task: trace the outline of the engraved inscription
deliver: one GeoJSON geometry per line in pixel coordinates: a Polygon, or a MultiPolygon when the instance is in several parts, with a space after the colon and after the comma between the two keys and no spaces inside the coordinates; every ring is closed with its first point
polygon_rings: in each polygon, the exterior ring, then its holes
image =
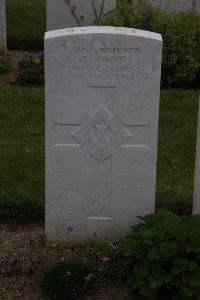
{"type": "Polygon", "coordinates": [[[116,48],[118,47],[110,48],[112,47],[103,48],[71,47],[65,46],[65,50],[68,56],[70,56],[71,66],[71,80],[84,80],[93,81],[97,80],[104,81],[108,81],[112,80],[119,81],[135,81],[135,68],[132,61],[132,57],[136,56],[141,54],[141,50],[139,47],[131,48],[122,47],[116,48]]]}
{"type": "Polygon", "coordinates": [[[100,163],[104,162],[104,161],[114,153],[120,150],[122,145],[131,135],[127,130],[123,127],[121,119],[117,116],[111,114],[103,105],[99,109],[92,114],[85,117],[82,122],[82,125],[74,132],[70,135],[81,145],[82,150],[88,153],[100,163]]]}
{"type": "Polygon", "coordinates": [[[91,48],[83,47],[68,47],[66,46],[65,48],[66,52],[70,54],[70,55],[75,54],[81,54],[89,52],[91,53],[94,52],[97,54],[138,54],[142,51],[141,50],[139,47],[131,48],[113,47],[112,49],[111,47],[95,49],[91,48]]]}

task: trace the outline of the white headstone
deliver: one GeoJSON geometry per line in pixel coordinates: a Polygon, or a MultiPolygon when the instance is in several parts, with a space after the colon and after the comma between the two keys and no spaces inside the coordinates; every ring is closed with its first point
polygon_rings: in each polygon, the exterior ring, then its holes
{"type": "Polygon", "coordinates": [[[7,47],[6,34],[6,17],[5,4],[5,0],[0,0],[0,55],[6,55],[7,51],[7,47]]]}
{"type": "MultiPolygon", "coordinates": [[[[149,0],[153,5],[157,6],[161,9],[165,11],[169,11],[180,12],[192,10],[194,2],[194,0],[149,0]]],[[[200,0],[195,0],[195,6],[198,11],[200,11],[200,0]]],[[[139,2],[141,0],[132,0],[135,2],[139,2]]]]}
{"type": "Polygon", "coordinates": [[[96,232],[99,239],[117,239],[128,233],[131,225],[138,223],[138,216],[153,213],[155,206],[155,193],[159,104],[162,42],[161,36],[155,33],[125,28],[99,27],[84,27],[47,32],[45,39],[46,91],[46,234],[48,240],[66,241],[66,225],[71,223],[74,227],[74,231],[71,235],[71,242],[86,241],[96,232]]]}
{"type": "MultiPolygon", "coordinates": [[[[196,152],[196,158],[195,167],[194,184],[193,203],[193,214],[200,214],[200,104],[199,106],[198,123],[197,131],[197,135],[196,152]]],[[[200,97],[199,99],[199,105],[200,103],[200,97]]]]}
{"type": "MultiPolygon", "coordinates": [[[[92,0],[47,0],[47,31],[58,29],[75,27],[80,26],[90,26],[97,25],[94,10],[92,4],[92,0]]],[[[105,14],[114,10],[116,6],[116,0],[93,0],[93,1],[98,18],[101,10],[102,3],[104,2],[104,14],[105,14]]]]}

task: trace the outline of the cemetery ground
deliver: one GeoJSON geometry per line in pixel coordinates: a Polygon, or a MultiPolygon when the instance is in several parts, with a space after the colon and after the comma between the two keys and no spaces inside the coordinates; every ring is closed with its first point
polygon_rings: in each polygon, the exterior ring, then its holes
{"type": "MultiPolygon", "coordinates": [[[[12,51],[8,55],[10,69],[6,74],[1,75],[0,102],[1,107],[0,118],[0,142],[1,146],[0,157],[1,165],[0,180],[1,184],[0,197],[1,222],[0,229],[1,234],[0,253],[0,299],[42,299],[40,284],[41,275],[49,266],[64,259],[84,260],[85,249],[79,247],[72,249],[54,244],[45,247],[44,218],[44,88],[28,86],[22,87],[12,84],[23,69],[19,62],[27,57],[28,53],[12,51]]],[[[157,189],[156,204],[157,208],[166,208],[179,214],[191,214],[192,200],[197,119],[198,103],[198,91],[192,90],[185,90],[167,89],[161,91],[161,98],[159,130],[157,181],[157,189]]],[[[131,294],[126,286],[111,281],[100,279],[83,299],[120,299],[141,299],[137,296],[131,294]]],[[[39,54],[35,52],[29,54],[37,60],[39,54]]]]}
{"type": "MultiPolygon", "coordinates": [[[[21,224],[16,227],[11,225],[5,224],[0,224],[0,237],[1,241],[0,248],[0,299],[3,300],[25,299],[30,300],[36,300],[43,299],[40,287],[41,277],[42,273],[51,265],[62,261],[71,259],[84,261],[84,248],[80,248],[68,249],[65,247],[54,244],[45,247],[44,223],[34,222],[28,224],[21,224]]],[[[103,300],[112,300],[133,299],[138,300],[142,298],[131,295],[129,290],[126,286],[115,283],[109,280],[102,280],[96,282],[94,287],[87,294],[83,299],[88,300],[102,299],[103,300]]]]}
{"type": "MultiPolygon", "coordinates": [[[[45,29],[45,0],[39,0],[7,0],[8,66],[5,62],[3,68],[8,69],[6,73],[0,75],[0,162],[0,296],[0,300],[26,299],[31,300],[43,299],[40,284],[42,273],[51,265],[66,259],[85,260],[85,247],[70,248],[53,244],[45,246],[44,219],[44,90],[41,77],[40,87],[31,85],[36,74],[30,74],[29,69],[34,65],[39,66],[43,44],[43,33],[45,29]],[[25,74],[24,69],[29,70],[25,74]]],[[[157,176],[156,209],[165,208],[181,215],[191,215],[192,204],[198,106],[198,90],[170,89],[163,89],[161,92],[159,130],[157,176]]],[[[83,300],[119,300],[126,299],[141,300],[139,296],[131,294],[129,288],[114,281],[100,278],[85,296],[83,300]]]]}

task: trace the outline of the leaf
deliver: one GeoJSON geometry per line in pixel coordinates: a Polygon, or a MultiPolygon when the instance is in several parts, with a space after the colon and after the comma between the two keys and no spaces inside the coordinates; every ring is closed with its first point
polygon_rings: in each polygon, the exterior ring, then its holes
{"type": "Polygon", "coordinates": [[[147,262],[145,263],[144,261],[144,264],[142,263],[136,266],[134,270],[135,271],[135,275],[138,277],[147,277],[149,273],[149,263],[147,262]]]}
{"type": "Polygon", "coordinates": [[[187,269],[190,271],[192,271],[196,269],[198,265],[197,263],[193,261],[189,261],[188,264],[187,269]]]}
{"type": "Polygon", "coordinates": [[[156,234],[154,230],[152,229],[153,230],[149,230],[144,233],[144,241],[147,245],[151,245],[155,243],[156,234]]]}
{"type": "Polygon", "coordinates": [[[175,255],[177,251],[177,244],[174,242],[164,242],[160,244],[160,247],[161,253],[165,255],[165,257],[170,257],[175,255]]]}
{"type": "Polygon", "coordinates": [[[146,297],[149,297],[146,299],[149,299],[155,295],[156,294],[156,290],[152,288],[148,285],[145,283],[139,286],[139,288],[140,294],[146,297]]]}
{"type": "Polygon", "coordinates": [[[184,273],[183,276],[183,282],[189,284],[189,286],[194,287],[198,287],[199,289],[200,285],[200,271],[199,269],[188,273],[184,273]]]}
{"type": "Polygon", "coordinates": [[[190,261],[187,259],[175,258],[174,262],[173,260],[173,265],[171,271],[176,274],[183,273],[186,271],[193,271],[197,268],[198,264],[194,261],[190,261]]]}
{"type": "MultiPolygon", "coordinates": [[[[181,294],[183,294],[185,296],[190,297],[190,300],[192,296],[196,296],[195,295],[197,291],[197,290],[192,287],[186,286],[184,288],[183,286],[181,290],[181,294]]],[[[183,299],[187,299],[189,298],[183,297],[183,299]]]]}
{"type": "Polygon", "coordinates": [[[175,274],[183,273],[186,269],[185,265],[185,261],[184,259],[176,258],[175,259],[173,262],[173,265],[171,269],[171,272],[175,274]]]}
{"type": "Polygon", "coordinates": [[[160,250],[159,245],[156,245],[154,246],[149,250],[148,257],[149,258],[153,260],[159,260],[161,256],[160,254],[160,250]]]}
{"type": "Polygon", "coordinates": [[[199,252],[200,252],[200,235],[192,237],[190,241],[191,244],[191,248],[192,247],[194,251],[199,252]]]}
{"type": "Polygon", "coordinates": [[[122,247],[122,255],[126,257],[129,257],[134,255],[137,249],[137,241],[134,239],[130,239],[132,238],[128,239],[122,247]]]}
{"type": "Polygon", "coordinates": [[[193,252],[193,247],[189,244],[185,246],[185,250],[188,254],[189,253],[193,252]]]}

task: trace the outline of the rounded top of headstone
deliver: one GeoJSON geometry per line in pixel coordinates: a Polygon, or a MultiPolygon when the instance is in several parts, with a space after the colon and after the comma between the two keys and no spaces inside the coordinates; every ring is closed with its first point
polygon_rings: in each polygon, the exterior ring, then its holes
{"type": "Polygon", "coordinates": [[[76,35],[93,34],[108,34],[125,35],[142,37],[152,39],[158,40],[162,41],[162,37],[160,34],[153,32],[146,31],[137,29],[121,27],[101,26],[89,26],[85,27],[80,27],[68,28],[51,31],[46,32],[45,35],[45,39],[49,39],[59,37],[76,35]]]}

